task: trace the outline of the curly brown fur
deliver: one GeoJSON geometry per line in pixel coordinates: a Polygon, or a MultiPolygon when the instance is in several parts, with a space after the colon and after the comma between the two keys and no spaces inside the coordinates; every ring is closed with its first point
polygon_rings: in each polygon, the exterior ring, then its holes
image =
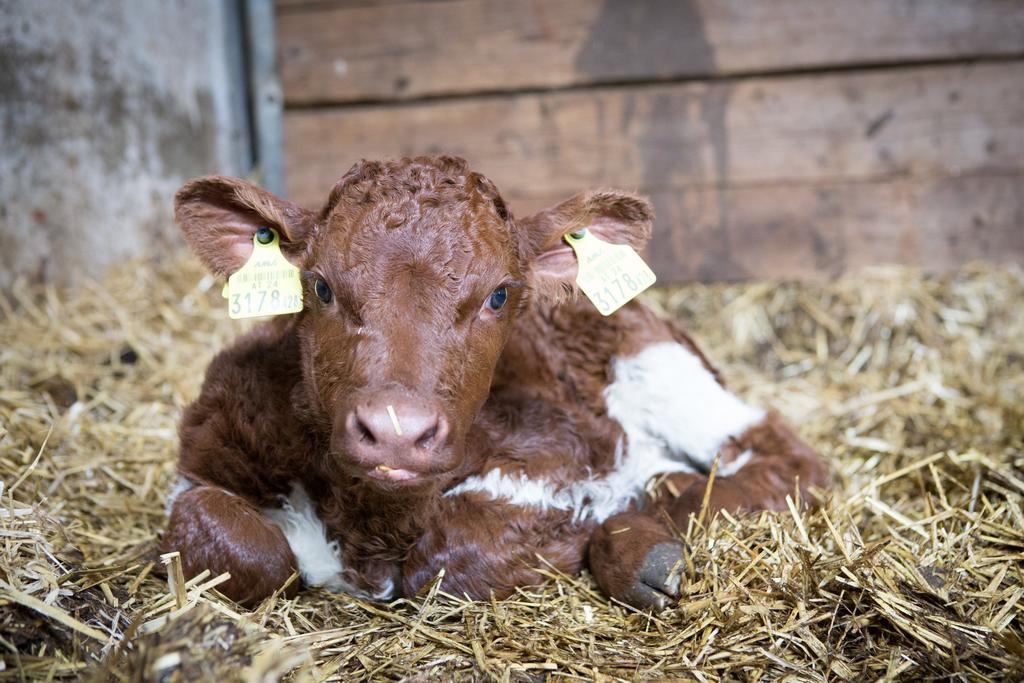
{"type": "MultiPolygon", "coordinates": [[[[469,477],[493,470],[542,480],[555,489],[612,472],[630,440],[604,404],[614,359],[634,356],[653,344],[678,343],[719,383],[718,374],[688,336],[635,302],[606,319],[585,302],[565,299],[575,286],[576,261],[562,236],[584,225],[606,241],[644,247],[654,215],[645,199],[609,189],[582,193],[538,214],[516,221],[493,184],[456,157],[421,157],[390,161],[361,161],[340,179],[318,213],[303,209],[241,181],[217,176],[193,180],[179,191],[176,214],[191,246],[213,272],[228,275],[247,261],[257,227],[268,225],[281,233],[283,253],[303,272],[304,311],[260,325],[217,356],[209,367],[201,394],[182,417],[179,472],[198,487],[176,500],[162,547],[181,550],[189,575],[208,565],[233,571],[230,594],[250,602],[272,592],[303,559],[291,555],[277,528],[259,517],[259,508],[277,507],[299,484],[308,493],[330,540],[338,542],[338,568],[347,584],[372,594],[413,594],[445,568],[445,588],[477,598],[509,594],[518,586],[542,580],[537,554],[565,572],[577,572],[589,554],[591,570],[609,594],[642,606],[661,607],[672,593],[671,565],[682,549],[651,511],[628,511],[629,533],[618,531],[622,514],[605,523],[564,509],[519,504],[475,492],[445,495],[469,477]],[[407,427],[393,429],[384,407],[407,427]],[[263,574],[251,558],[269,558],[263,574]],[[504,305],[492,305],[500,291],[504,305]]],[[[775,415],[723,445],[723,463],[750,449],[752,461],[720,486],[713,507],[777,507],[787,491],[824,483],[824,464],[775,415]]],[[[651,510],[681,520],[692,513],[703,475],[689,475],[680,497],[651,510]]]]}

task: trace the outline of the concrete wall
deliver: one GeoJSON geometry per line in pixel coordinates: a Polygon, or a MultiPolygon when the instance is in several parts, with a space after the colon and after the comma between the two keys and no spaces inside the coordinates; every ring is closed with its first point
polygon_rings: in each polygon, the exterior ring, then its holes
{"type": "Polygon", "coordinates": [[[211,172],[246,174],[250,164],[237,4],[229,0],[103,0],[0,0],[0,240],[0,288],[9,287],[19,276],[66,285],[100,274],[109,265],[134,255],[161,252],[179,239],[171,220],[173,192],[188,177],[211,172]]]}

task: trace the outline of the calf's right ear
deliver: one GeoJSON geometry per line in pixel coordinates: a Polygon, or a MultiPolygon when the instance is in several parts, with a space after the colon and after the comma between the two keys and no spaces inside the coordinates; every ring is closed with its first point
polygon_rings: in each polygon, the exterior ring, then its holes
{"type": "Polygon", "coordinates": [[[227,277],[247,262],[253,250],[253,238],[259,227],[271,227],[279,233],[283,254],[296,265],[300,265],[306,239],[312,231],[316,221],[316,214],[286,200],[281,199],[251,183],[235,178],[223,176],[204,176],[186,183],[175,195],[175,218],[181,227],[189,246],[212,273],[227,277]]]}
{"type": "Polygon", "coordinates": [[[604,241],[615,244],[626,244],[639,251],[649,241],[654,215],[653,208],[647,199],[630,193],[614,190],[600,190],[582,193],[542,211],[518,221],[526,258],[529,264],[529,280],[536,301],[557,303],[574,292],[578,269],[575,254],[564,238],[566,234],[585,228],[604,241]]]}

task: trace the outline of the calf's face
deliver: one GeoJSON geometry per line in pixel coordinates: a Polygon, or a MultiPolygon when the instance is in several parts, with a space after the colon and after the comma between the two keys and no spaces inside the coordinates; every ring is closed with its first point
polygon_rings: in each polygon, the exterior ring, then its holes
{"type": "Polygon", "coordinates": [[[176,197],[176,215],[194,252],[218,275],[230,275],[250,258],[254,232],[263,225],[278,230],[283,254],[302,271],[304,308],[295,321],[300,341],[303,380],[316,420],[330,431],[331,453],[339,468],[384,489],[443,481],[467,462],[467,435],[489,392],[492,375],[517,317],[529,306],[552,306],[573,289],[576,260],[562,236],[586,226],[606,240],[640,247],[648,239],[652,214],[646,201],[620,192],[584,193],[518,222],[511,217],[493,184],[453,157],[425,157],[386,162],[360,162],[338,181],[321,211],[313,213],[237,179],[213,176],[186,183],[176,197]]]}

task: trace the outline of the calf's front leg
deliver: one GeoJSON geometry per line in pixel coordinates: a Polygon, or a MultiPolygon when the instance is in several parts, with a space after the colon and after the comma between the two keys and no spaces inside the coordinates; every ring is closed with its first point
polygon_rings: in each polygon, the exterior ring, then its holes
{"type": "MultiPolygon", "coordinates": [[[[215,576],[229,571],[231,579],[220,585],[217,589],[238,603],[251,605],[268,596],[283,585],[295,570],[296,561],[282,530],[267,520],[258,509],[242,497],[213,486],[197,486],[181,493],[174,500],[167,529],[161,543],[161,552],[179,551],[186,578],[190,578],[208,568],[215,576]]],[[[290,588],[292,593],[298,589],[297,581],[290,588]]]]}
{"type": "Polygon", "coordinates": [[[588,563],[595,580],[610,597],[638,608],[660,610],[668,606],[673,599],[678,598],[683,569],[684,547],[659,520],[650,515],[638,512],[626,512],[609,517],[591,536],[588,549],[588,563]]]}
{"type": "Polygon", "coordinates": [[[798,438],[778,415],[768,412],[762,421],[731,438],[721,449],[722,469],[726,474],[711,481],[704,474],[681,472],[666,475],[661,482],[658,500],[642,512],[627,512],[610,517],[594,533],[590,542],[588,556],[591,571],[600,586],[612,597],[637,607],[662,609],[679,595],[684,547],[658,517],[665,515],[680,528],[685,528],[691,516],[699,513],[706,500],[708,516],[720,511],[786,510],[786,496],[798,494],[803,504],[815,504],[812,487],[824,487],[827,482],[827,466],[819,454],[798,438]]]}

